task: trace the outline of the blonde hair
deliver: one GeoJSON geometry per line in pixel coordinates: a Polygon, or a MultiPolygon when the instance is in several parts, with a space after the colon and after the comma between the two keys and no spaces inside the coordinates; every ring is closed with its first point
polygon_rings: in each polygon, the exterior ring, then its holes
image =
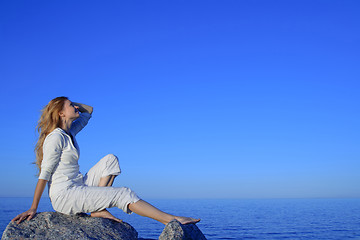
{"type": "Polygon", "coordinates": [[[51,100],[41,111],[42,113],[36,128],[39,134],[39,138],[35,147],[36,161],[35,163],[40,173],[41,169],[41,165],[43,158],[43,146],[46,136],[55,129],[61,125],[60,113],[63,109],[65,101],[69,98],[61,96],[63,97],[58,97],[51,100]]]}

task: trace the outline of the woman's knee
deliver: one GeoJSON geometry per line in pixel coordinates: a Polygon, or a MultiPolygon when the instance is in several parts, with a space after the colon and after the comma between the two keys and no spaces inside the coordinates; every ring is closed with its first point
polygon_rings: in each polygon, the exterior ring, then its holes
{"type": "Polygon", "coordinates": [[[106,165],[110,165],[116,163],[114,164],[119,164],[119,161],[117,156],[113,154],[107,154],[102,160],[107,162],[108,164],[106,165]]]}
{"type": "Polygon", "coordinates": [[[105,171],[108,173],[111,175],[113,174],[111,173],[117,173],[113,175],[117,175],[121,173],[121,170],[118,158],[116,155],[112,154],[108,154],[101,160],[105,161],[105,165],[107,170],[105,171]]]}
{"type": "Polygon", "coordinates": [[[106,158],[113,159],[118,161],[118,157],[116,155],[112,154],[108,154],[104,157],[106,158]]]}

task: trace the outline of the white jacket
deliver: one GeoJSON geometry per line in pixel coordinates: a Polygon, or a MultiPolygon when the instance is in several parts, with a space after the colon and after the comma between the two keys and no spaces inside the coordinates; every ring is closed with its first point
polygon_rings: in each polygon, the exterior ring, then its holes
{"type": "Polygon", "coordinates": [[[80,172],[78,162],[80,154],[80,150],[75,138],[78,132],[82,130],[87,124],[92,115],[88,113],[80,113],[80,117],[73,122],[71,126],[70,132],[73,137],[74,144],[69,136],[65,131],[58,127],[46,136],[43,146],[43,157],[39,179],[43,179],[48,181],[48,186],[49,196],[51,197],[55,195],[60,191],[68,188],[74,185],[83,185],[83,176],[80,172]]]}

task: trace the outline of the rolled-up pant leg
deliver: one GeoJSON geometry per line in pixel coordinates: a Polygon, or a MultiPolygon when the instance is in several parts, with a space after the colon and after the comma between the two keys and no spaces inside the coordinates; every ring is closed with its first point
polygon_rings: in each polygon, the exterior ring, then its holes
{"type": "Polygon", "coordinates": [[[101,177],[112,175],[119,175],[121,171],[119,165],[117,157],[111,154],[109,154],[103,158],[92,168],[89,171],[84,177],[84,181],[85,185],[81,186],[74,186],[64,190],[58,195],[51,198],[53,204],[54,210],[66,214],[74,214],[84,212],[92,212],[104,210],[106,208],[117,207],[130,215],[132,213],[128,206],[131,203],[137,202],[140,198],[130,189],[126,187],[98,187],[99,182],[101,177]]]}
{"type": "Polygon", "coordinates": [[[120,174],[121,172],[118,159],[115,155],[111,154],[109,154],[104,157],[95,165],[94,165],[84,177],[84,184],[88,186],[98,186],[100,181],[100,178],[105,177],[110,175],[114,175],[116,176],[120,174]]]}
{"type": "Polygon", "coordinates": [[[86,213],[104,210],[104,209],[114,207],[121,209],[126,213],[131,214],[132,212],[128,207],[129,204],[137,202],[140,198],[130,189],[126,187],[100,187],[80,186],[76,186],[69,189],[64,190],[59,196],[52,198],[54,210],[66,214],[73,214],[85,212],[86,213]]]}

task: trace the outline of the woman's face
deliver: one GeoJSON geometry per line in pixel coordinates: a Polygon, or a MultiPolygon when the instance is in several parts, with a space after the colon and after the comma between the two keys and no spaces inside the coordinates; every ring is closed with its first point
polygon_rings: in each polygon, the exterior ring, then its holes
{"type": "Polygon", "coordinates": [[[80,116],[79,113],[78,107],[74,105],[73,104],[70,100],[65,100],[64,104],[63,109],[60,114],[61,114],[61,116],[66,118],[70,120],[74,120],[78,118],[80,116]]]}

